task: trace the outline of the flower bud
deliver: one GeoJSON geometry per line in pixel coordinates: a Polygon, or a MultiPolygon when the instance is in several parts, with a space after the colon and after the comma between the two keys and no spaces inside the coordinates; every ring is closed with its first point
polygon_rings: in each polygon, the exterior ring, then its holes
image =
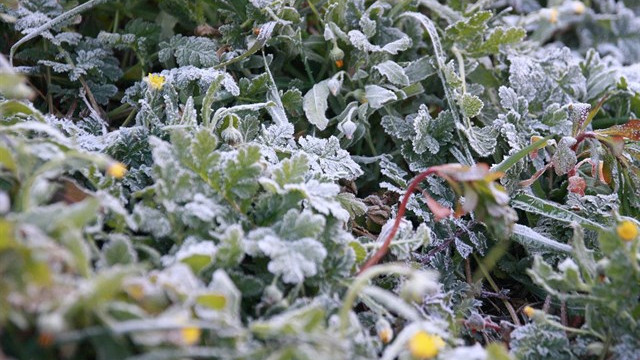
{"type": "Polygon", "coordinates": [[[352,139],[353,135],[355,132],[357,128],[357,124],[352,121],[349,118],[348,120],[343,122],[338,125],[338,129],[344,134],[347,139],[352,139]]]}
{"type": "Polygon", "coordinates": [[[343,50],[341,50],[337,45],[335,46],[334,46],[330,52],[329,56],[332,61],[336,62],[340,60],[343,60],[344,56],[345,55],[343,50]]]}
{"type": "Polygon", "coordinates": [[[384,318],[380,318],[376,323],[375,327],[378,335],[383,344],[387,344],[393,339],[394,333],[392,328],[389,322],[384,318]]]}
{"type": "Polygon", "coordinates": [[[243,137],[241,132],[231,125],[230,125],[221,132],[221,136],[222,140],[231,145],[237,144],[243,140],[243,137]]]}

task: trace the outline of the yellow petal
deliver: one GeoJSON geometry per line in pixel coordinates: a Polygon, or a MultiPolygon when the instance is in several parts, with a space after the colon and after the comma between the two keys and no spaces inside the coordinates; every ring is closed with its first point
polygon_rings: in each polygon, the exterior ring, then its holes
{"type": "Polygon", "coordinates": [[[439,350],[445,346],[445,343],[441,337],[436,335],[429,334],[423,331],[417,331],[409,341],[408,345],[412,356],[417,359],[430,359],[434,357],[438,354],[439,350]]]}
{"type": "Polygon", "coordinates": [[[119,179],[123,178],[126,174],[127,173],[127,169],[125,165],[119,162],[115,162],[108,165],[106,172],[110,175],[118,179],[119,179]]]}

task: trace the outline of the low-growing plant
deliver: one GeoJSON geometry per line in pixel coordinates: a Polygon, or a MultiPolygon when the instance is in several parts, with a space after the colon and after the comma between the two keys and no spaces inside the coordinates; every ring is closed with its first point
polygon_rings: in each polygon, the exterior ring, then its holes
{"type": "Polygon", "coordinates": [[[638,260],[640,101],[640,7],[633,1],[593,1],[339,0],[129,1],[0,0],[0,358],[147,359],[199,358],[226,359],[638,359],[640,268],[638,260]]]}

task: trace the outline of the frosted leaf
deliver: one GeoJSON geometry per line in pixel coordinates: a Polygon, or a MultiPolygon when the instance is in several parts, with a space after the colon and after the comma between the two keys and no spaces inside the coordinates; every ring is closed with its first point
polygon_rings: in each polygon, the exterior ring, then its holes
{"type": "Polygon", "coordinates": [[[223,88],[231,94],[235,96],[240,95],[240,90],[236,82],[231,75],[225,72],[217,70],[213,68],[200,68],[190,65],[166,70],[164,70],[159,74],[165,77],[167,82],[172,84],[177,88],[187,88],[192,83],[196,82],[200,87],[201,92],[205,94],[210,85],[218,79],[221,74],[223,76],[222,83],[223,88]]]}
{"type": "Polygon", "coordinates": [[[164,213],[156,209],[139,204],[135,205],[132,216],[137,225],[139,231],[151,233],[154,237],[159,238],[166,237],[171,233],[172,229],[170,221],[165,217],[164,213]]]}
{"type": "Polygon", "coordinates": [[[566,174],[574,168],[577,162],[577,157],[575,152],[570,148],[576,143],[576,139],[572,137],[563,137],[558,143],[554,154],[552,158],[553,166],[556,174],[560,176],[566,174]]]}
{"type": "Polygon", "coordinates": [[[439,114],[437,119],[433,119],[430,115],[426,106],[424,104],[420,106],[417,114],[413,116],[414,128],[416,135],[412,141],[414,150],[417,154],[421,154],[428,150],[431,154],[437,154],[440,150],[441,143],[443,144],[451,140],[453,136],[452,132],[453,128],[453,120],[449,111],[444,111],[439,114]]]}
{"type": "Polygon", "coordinates": [[[300,147],[308,156],[311,167],[316,171],[321,171],[328,179],[335,180],[342,178],[349,179],[354,179],[363,174],[358,164],[353,161],[349,153],[341,148],[338,139],[332,136],[327,139],[321,139],[310,136],[299,138],[300,147]]]}
{"type": "Polygon", "coordinates": [[[398,116],[392,115],[386,115],[381,118],[381,123],[386,133],[398,139],[406,141],[411,140],[415,135],[414,123],[409,119],[398,116]]]}
{"type": "Polygon", "coordinates": [[[332,215],[339,220],[346,221],[349,219],[349,212],[342,207],[339,201],[335,199],[340,190],[339,185],[332,183],[321,183],[316,180],[311,180],[303,184],[288,184],[284,186],[284,189],[290,191],[299,191],[309,203],[310,206],[317,211],[325,215],[332,215]]]}
{"type": "Polygon", "coordinates": [[[367,101],[369,105],[372,109],[376,109],[381,108],[385,104],[389,102],[397,99],[397,97],[393,91],[389,90],[377,85],[365,85],[365,96],[367,101]]]}
{"type": "Polygon", "coordinates": [[[159,46],[160,50],[158,54],[158,58],[166,67],[170,67],[174,61],[181,67],[191,65],[203,68],[208,68],[217,65],[218,61],[218,57],[216,53],[218,46],[217,42],[205,37],[185,37],[180,34],[173,36],[168,42],[162,42],[159,46]]]}
{"type": "Polygon", "coordinates": [[[165,268],[161,271],[155,273],[156,284],[171,292],[176,292],[181,295],[189,296],[203,287],[202,282],[197,278],[186,264],[177,263],[165,268]]]}
{"type": "Polygon", "coordinates": [[[394,61],[389,60],[384,62],[380,63],[372,68],[375,69],[382,75],[386,77],[388,81],[395,85],[402,86],[407,86],[410,84],[409,79],[405,73],[403,68],[394,61]]]}
{"type": "Polygon", "coordinates": [[[285,241],[274,235],[268,235],[259,241],[258,246],[263,253],[271,258],[271,260],[268,265],[268,270],[275,275],[282,275],[282,282],[295,284],[303,282],[305,278],[316,275],[318,270],[326,256],[327,252],[319,241],[309,238],[304,238],[299,240],[289,241],[285,241]]]}
{"type": "Polygon", "coordinates": [[[215,260],[218,266],[223,267],[231,267],[239,265],[244,258],[245,252],[244,233],[242,228],[239,224],[235,224],[228,227],[219,239],[220,240],[216,255],[215,256],[215,260]]]}
{"type": "Polygon", "coordinates": [[[475,152],[476,151],[481,157],[485,157],[490,155],[494,152],[497,142],[497,130],[490,126],[486,126],[481,128],[473,126],[463,131],[467,136],[469,140],[469,144],[475,152]]]}
{"type": "Polygon", "coordinates": [[[353,46],[362,51],[367,52],[385,52],[394,55],[411,47],[412,43],[411,39],[406,34],[402,33],[398,34],[397,39],[382,46],[372,44],[368,39],[367,36],[358,30],[352,30],[348,32],[349,40],[353,46]]]}
{"type": "Polygon", "coordinates": [[[404,68],[404,72],[409,80],[410,83],[421,81],[435,74],[436,70],[433,64],[433,56],[426,56],[414,61],[404,68]]]}
{"type": "Polygon", "coordinates": [[[303,153],[297,153],[290,158],[282,160],[272,171],[273,179],[278,185],[283,186],[289,183],[301,183],[305,181],[305,176],[309,170],[309,164],[308,157],[303,153]]]}
{"type": "Polygon", "coordinates": [[[291,209],[283,216],[281,221],[276,228],[281,237],[287,239],[316,238],[323,232],[325,225],[325,220],[323,216],[314,214],[312,212],[305,210],[299,213],[296,209],[291,209]]]}
{"type": "Polygon", "coordinates": [[[549,104],[556,102],[560,104],[579,101],[585,97],[587,93],[586,79],[583,75],[578,63],[567,47],[542,53],[537,57],[526,55],[509,56],[509,60],[511,63],[509,80],[511,86],[517,94],[523,96],[529,103],[537,108],[543,108],[549,104]]]}
{"type": "Polygon", "coordinates": [[[328,84],[328,80],[324,80],[318,83],[317,83],[304,95],[303,102],[303,108],[308,121],[319,129],[324,130],[328,124],[328,120],[325,113],[328,108],[328,104],[327,101],[330,91],[328,84]]]}
{"type": "Polygon", "coordinates": [[[473,251],[473,247],[472,247],[457,237],[455,239],[455,246],[458,253],[465,259],[469,257],[469,256],[473,251]]]}
{"type": "Polygon", "coordinates": [[[109,242],[105,244],[101,250],[104,257],[104,262],[103,266],[113,266],[117,264],[134,264],[137,260],[137,255],[128,237],[121,234],[114,234],[110,236],[109,242]]]}
{"type": "Polygon", "coordinates": [[[407,180],[405,180],[408,174],[397,164],[392,161],[391,156],[387,155],[382,157],[380,161],[380,170],[382,174],[386,176],[392,180],[397,184],[403,187],[407,186],[407,180]]]}
{"type": "MultiPolygon", "coordinates": [[[[175,255],[175,260],[189,265],[194,271],[198,271],[210,264],[213,260],[218,250],[214,243],[211,241],[198,241],[192,238],[185,241],[175,255]]],[[[166,260],[172,259],[170,258],[166,260]]]]}
{"type": "Polygon", "coordinates": [[[581,128],[588,115],[592,105],[585,103],[573,103],[568,105],[568,119],[573,125],[575,129],[581,128]]]}
{"type": "Polygon", "coordinates": [[[298,148],[293,138],[294,130],[293,124],[287,123],[285,124],[274,124],[267,127],[263,126],[261,133],[257,140],[261,146],[261,151],[266,160],[272,163],[278,163],[279,159],[276,151],[281,151],[288,152],[298,148]]]}
{"type": "Polygon", "coordinates": [[[185,215],[192,216],[204,222],[209,222],[213,221],[215,217],[221,213],[223,209],[217,204],[212,200],[206,197],[202,194],[199,193],[194,196],[193,200],[184,205],[185,215]]]}
{"type": "Polygon", "coordinates": [[[484,105],[481,99],[475,95],[470,94],[466,93],[460,98],[460,105],[464,116],[468,118],[472,118],[478,116],[484,106],[484,105]]]}

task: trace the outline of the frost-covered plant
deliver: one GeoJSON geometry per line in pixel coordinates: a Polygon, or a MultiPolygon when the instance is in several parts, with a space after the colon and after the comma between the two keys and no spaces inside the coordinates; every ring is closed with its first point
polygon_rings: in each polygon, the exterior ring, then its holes
{"type": "Polygon", "coordinates": [[[0,358],[60,358],[481,359],[637,358],[638,286],[639,149],[640,109],[640,8],[632,1],[460,1],[142,0],[126,1],[0,0],[0,285],[0,358]]]}

